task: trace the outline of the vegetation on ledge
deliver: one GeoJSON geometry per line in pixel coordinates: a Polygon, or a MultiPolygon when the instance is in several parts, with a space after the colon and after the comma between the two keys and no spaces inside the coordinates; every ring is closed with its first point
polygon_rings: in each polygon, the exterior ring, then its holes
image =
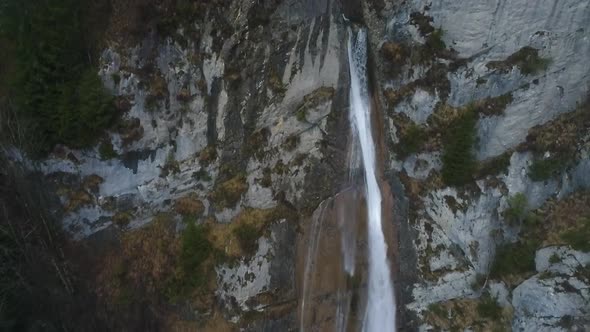
{"type": "Polygon", "coordinates": [[[412,122],[410,125],[404,128],[400,131],[400,135],[398,147],[397,151],[400,158],[404,158],[414,153],[419,152],[422,146],[427,139],[427,134],[425,129],[417,125],[412,122]]]}
{"type": "Polygon", "coordinates": [[[475,155],[473,150],[476,139],[476,127],[477,115],[474,111],[467,110],[454,121],[449,128],[444,139],[444,143],[442,159],[443,164],[442,171],[442,179],[448,185],[459,186],[465,184],[471,180],[476,169],[475,155]]]}
{"type": "Polygon", "coordinates": [[[534,75],[547,69],[551,62],[551,59],[539,57],[539,50],[529,46],[526,46],[509,56],[506,60],[500,61],[491,61],[486,66],[490,69],[499,71],[505,73],[509,72],[516,65],[524,75],[534,75]]]}
{"type": "Polygon", "coordinates": [[[535,159],[529,168],[528,176],[534,181],[544,181],[558,175],[560,171],[564,168],[564,160],[556,158],[549,158],[545,159],[535,159]]]}

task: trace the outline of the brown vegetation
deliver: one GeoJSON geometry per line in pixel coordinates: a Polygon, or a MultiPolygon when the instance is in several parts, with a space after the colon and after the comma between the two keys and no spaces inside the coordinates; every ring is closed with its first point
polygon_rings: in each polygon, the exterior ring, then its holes
{"type": "Polygon", "coordinates": [[[239,174],[221,183],[216,184],[213,190],[210,195],[210,198],[215,206],[220,209],[225,208],[232,208],[238,203],[241,198],[243,193],[247,192],[248,186],[245,175],[239,174]]]}
{"type": "Polygon", "coordinates": [[[196,193],[192,193],[188,195],[178,199],[175,203],[175,211],[180,214],[184,216],[198,216],[202,214],[204,210],[204,206],[202,202],[197,197],[196,193]]]}

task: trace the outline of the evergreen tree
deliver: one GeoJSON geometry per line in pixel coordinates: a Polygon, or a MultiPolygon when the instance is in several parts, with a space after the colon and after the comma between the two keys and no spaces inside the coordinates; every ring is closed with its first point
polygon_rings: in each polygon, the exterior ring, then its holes
{"type": "Polygon", "coordinates": [[[12,85],[18,111],[21,116],[31,119],[34,124],[34,130],[45,137],[46,146],[40,148],[46,151],[56,144],[61,143],[75,147],[84,147],[94,143],[96,136],[111,123],[113,116],[112,98],[105,90],[96,72],[84,56],[86,52],[80,12],[85,1],[71,0],[0,0],[0,35],[15,42],[17,46],[16,76],[12,85]]]}

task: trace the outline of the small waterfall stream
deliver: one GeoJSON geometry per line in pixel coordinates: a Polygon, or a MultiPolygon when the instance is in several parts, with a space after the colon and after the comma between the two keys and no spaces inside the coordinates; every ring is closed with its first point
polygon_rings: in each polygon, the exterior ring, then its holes
{"type": "Polygon", "coordinates": [[[395,316],[396,312],[393,286],[391,278],[391,272],[387,256],[387,246],[382,228],[382,212],[381,203],[382,199],[379,185],[376,176],[376,164],[375,147],[373,139],[366,67],[367,63],[367,46],[366,33],[365,29],[360,29],[355,33],[349,28],[349,36],[348,51],[350,74],[350,119],[353,135],[360,143],[362,161],[364,173],[367,207],[367,222],[369,266],[368,275],[368,297],[366,310],[363,322],[363,331],[374,332],[395,331],[395,316]]]}

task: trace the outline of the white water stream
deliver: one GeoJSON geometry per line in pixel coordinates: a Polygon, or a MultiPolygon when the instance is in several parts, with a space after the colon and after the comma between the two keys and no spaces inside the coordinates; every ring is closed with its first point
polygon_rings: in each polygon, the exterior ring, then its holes
{"type": "Polygon", "coordinates": [[[366,311],[363,322],[363,331],[370,332],[382,332],[395,331],[396,311],[394,293],[389,263],[387,257],[387,247],[382,228],[381,192],[376,177],[376,166],[375,147],[373,139],[366,69],[367,61],[367,48],[366,31],[360,28],[356,34],[349,28],[349,38],[348,51],[350,74],[350,119],[352,130],[360,142],[361,154],[364,170],[367,207],[369,267],[368,276],[368,297],[366,311]]]}

